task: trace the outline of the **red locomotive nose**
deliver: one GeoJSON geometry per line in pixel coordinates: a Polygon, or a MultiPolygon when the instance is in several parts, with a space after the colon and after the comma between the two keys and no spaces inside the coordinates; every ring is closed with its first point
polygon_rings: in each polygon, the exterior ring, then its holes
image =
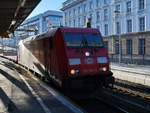
{"type": "Polygon", "coordinates": [[[107,53],[105,48],[103,45],[102,39],[99,33],[72,33],[68,32],[70,33],[65,33],[64,37],[65,39],[66,47],[66,51],[69,63],[68,72],[68,73],[71,77],[73,75],[75,76],[92,75],[103,73],[107,73],[105,72],[109,71],[109,65],[107,53]],[[80,71],[75,71],[78,70],[80,71]]]}

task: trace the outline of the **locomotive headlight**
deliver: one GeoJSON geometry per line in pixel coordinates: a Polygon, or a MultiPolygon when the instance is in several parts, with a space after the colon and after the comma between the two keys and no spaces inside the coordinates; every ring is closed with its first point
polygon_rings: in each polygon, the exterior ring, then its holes
{"type": "Polygon", "coordinates": [[[69,72],[73,75],[76,73],[74,69],[73,69],[69,72]]]}
{"type": "Polygon", "coordinates": [[[85,56],[90,56],[90,53],[89,52],[85,52],[85,56]]]}
{"type": "Polygon", "coordinates": [[[103,71],[107,71],[107,67],[103,67],[102,69],[103,71]]]}

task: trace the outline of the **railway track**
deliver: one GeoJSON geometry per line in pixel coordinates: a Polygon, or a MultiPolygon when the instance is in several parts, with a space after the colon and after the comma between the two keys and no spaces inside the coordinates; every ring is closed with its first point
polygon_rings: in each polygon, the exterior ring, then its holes
{"type": "Polygon", "coordinates": [[[124,113],[150,113],[150,109],[142,105],[137,103],[138,102],[133,101],[135,100],[133,99],[129,96],[128,95],[125,99],[125,96],[119,93],[115,92],[111,91],[113,90],[108,90],[106,89],[102,91],[101,92],[101,93],[94,98],[96,98],[101,101],[105,102],[105,103],[110,105],[114,107],[124,113]]]}
{"type": "MultiPolygon", "coordinates": [[[[113,89],[108,89],[104,88],[104,89],[97,92],[91,97],[98,100],[96,101],[99,101],[99,106],[101,106],[101,103],[106,104],[104,105],[109,106],[108,109],[115,109],[117,111],[116,113],[120,112],[123,113],[150,113],[150,89],[149,87],[134,83],[128,82],[129,81],[124,81],[117,79],[113,89]]],[[[84,108],[84,105],[80,105],[83,106],[84,108]]],[[[91,109],[89,108],[88,108],[86,109],[91,109]]],[[[114,112],[114,110],[113,111],[110,112],[114,112]]]]}
{"type": "Polygon", "coordinates": [[[128,113],[124,111],[123,110],[118,108],[115,106],[113,106],[99,99],[95,98],[88,98],[90,99],[86,99],[78,101],[74,100],[74,102],[88,113],[128,113]]]}
{"type": "Polygon", "coordinates": [[[106,103],[110,104],[115,107],[121,110],[123,111],[121,112],[138,113],[150,113],[150,89],[149,87],[134,83],[117,79],[116,78],[116,82],[112,91],[112,89],[105,89],[101,91],[101,92],[97,94],[96,98],[100,100],[105,102],[106,103]]]}
{"type": "MultiPolygon", "coordinates": [[[[126,89],[122,87],[118,88],[117,89],[115,85],[115,88],[113,90],[109,89],[104,89],[98,92],[91,97],[91,100],[81,101],[83,102],[77,102],[78,105],[84,108],[87,112],[92,113],[99,113],[94,111],[97,109],[103,113],[135,113],[150,113],[150,107],[149,109],[150,102],[145,102],[145,100],[139,96],[137,97],[130,93],[125,92],[125,90],[129,90],[131,89],[126,89]],[[137,99],[137,98],[141,98],[142,99],[137,99]],[[91,102],[92,100],[92,104],[91,102]],[[93,108],[93,112],[92,110],[93,108]]],[[[134,92],[131,93],[135,93],[135,90],[134,92]]]]}
{"type": "MultiPolygon", "coordinates": [[[[100,113],[98,112],[105,113],[143,113],[150,113],[150,106],[149,108],[150,102],[150,97],[148,93],[149,93],[149,88],[145,88],[144,86],[140,86],[140,88],[138,84],[136,87],[131,83],[127,84],[126,81],[121,81],[117,80],[113,90],[109,89],[105,89],[98,92],[89,99],[83,99],[85,100],[74,102],[77,103],[82,108],[89,113],[100,113]],[[146,91],[144,90],[143,89],[143,88],[147,90],[146,91]]],[[[19,73],[29,74],[23,70],[20,69],[22,68],[17,66],[12,63],[8,63],[4,65],[8,66],[10,68],[14,68],[14,65],[16,69],[19,73]]]]}
{"type": "Polygon", "coordinates": [[[114,86],[115,89],[119,89],[125,92],[127,92],[137,96],[145,98],[145,99],[149,99],[150,101],[150,87],[148,86],[146,86],[134,83],[122,80],[116,79],[116,82],[114,86]]]}

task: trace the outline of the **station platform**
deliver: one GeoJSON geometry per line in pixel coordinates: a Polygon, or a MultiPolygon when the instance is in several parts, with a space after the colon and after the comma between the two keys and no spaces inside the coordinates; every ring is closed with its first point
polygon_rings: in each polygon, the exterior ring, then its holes
{"type": "Polygon", "coordinates": [[[115,77],[116,78],[123,80],[125,80],[136,83],[148,86],[150,86],[150,66],[143,65],[127,64],[111,63],[111,69],[113,73],[113,74],[115,77]]]}
{"type": "Polygon", "coordinates": [[[17,69],[16,70],[15,65],[17,65],[12,62],[0,57],[0,113],[84,113],[78,106],[74,104],[67,98],[63,96],[57,92],[48,85],[38,79],[32,75],[33,76],[23,75],[21,74],[19,69],[17,69]]]}
{"type": "Polygon", "coordinates": [[[130,64],[126,64],[120,63],[122,64],[116,63],[111,63],[111,67],[113,68],[117,68],[121,70],[121,69],[124,70],[128,71],[133,72],[144,74],[150,75],[150,66],[146,65],[142,65],[130,64]]]}

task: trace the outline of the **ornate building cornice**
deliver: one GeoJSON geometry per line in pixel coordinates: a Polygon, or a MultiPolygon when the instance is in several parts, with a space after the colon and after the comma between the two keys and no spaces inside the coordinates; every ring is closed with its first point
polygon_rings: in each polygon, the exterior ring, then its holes
{"type": "Polygon", "coordinates": [[[67,0],[67,1],[63,3],[63,7],[60,9],[63,11],[72,7],[86,0],[74,0],[76,1],[72,0],[67,0]],[[70,2],[70,3],[69,4],[69,2],[70,2]]]}

